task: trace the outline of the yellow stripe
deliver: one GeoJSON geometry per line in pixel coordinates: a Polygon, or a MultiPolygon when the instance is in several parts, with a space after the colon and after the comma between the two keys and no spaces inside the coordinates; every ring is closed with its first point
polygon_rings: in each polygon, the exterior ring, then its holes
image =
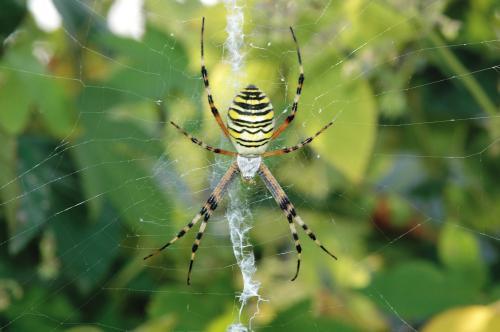
{"type": "Polygon", "coordinates": [[[242,103],[246,103],[248,102],[244,99],[238,96],[234,99],[234,101],[242,103]]]}
{"type": "Polygon", "coordinates": [[[255,104],[260,103],[270,103],[270,101],[268,97],[267,96],[262,99],[260,100],[253,100],[251,101],[255,102],[255,104]]]}
{"type": "Polygon", "coordinates": [[[230,109],[228,113],[231,118],[235,120],[240,120],[252,122],[260,121],[269,120],[274,118],[274,113],[275,112],[271,111],[265,115],[261,116],[252,116],[242,115],[238,114],[235,110],[230,109]]]}
{"type": "Polygon", "coordinates": [[[229,134],[230,132],[231,137],[236,138],[240,138],[241,136],[241,134],[231,129],[229,129],[229,134]]]}
{"type": "Polygon", "coordinates": [[[250,105],[265,104],[270,103],[270,101],[268,97],[264,97],[263,99],[246,99],[239,97],[241,96],[236,96],[234,100],[236,102],[242,103],[250,105]]]}

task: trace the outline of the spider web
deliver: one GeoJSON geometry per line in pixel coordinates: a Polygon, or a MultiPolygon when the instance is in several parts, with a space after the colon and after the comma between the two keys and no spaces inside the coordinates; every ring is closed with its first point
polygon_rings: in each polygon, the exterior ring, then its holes
{"type": "MultiPolygon", "coordinates": [[[[243,77],[269,93],[280,124],[289,113],[298,75],[295,50],[287,26],[294,25],[300,44],[307,78],[296,119],[274,146],[290,146],[317,131],[326,122],[335,118],[334,126],[305,149],[268,162],[302,217],[340,261],[333,262],[300,233],[304,252],[301,276],[292,284],[295,253],[286,220],[263,185],[247,186],[236,180],[230,192],[230,203],[221,205],[211,219],[197,255],[190,288],[184,283],[194,230],[156,258],[145,262],[141,258],[167,241],[196,214],[232,160],[200,150],[167,124],[173,119],[206,143],[229,149],[207,107],[199,71],[199,32],[202,16],[206,16],[205,54],[215,101],[223,115],[235,91],[234,82],[247,83],[230,75],[226,35],[226,9],[222,3],[145,1],[130,2],[145,21],[144,29],[117,31],[133,38],[118,38],[105,27],[118,3],[72,0],[55,2],[66,24],[46,33],[30,17],[4,43],[6,50],[0,64],[3,107],[9,97],[26,100],[25,111],[13,120],[2,108],[3,144],[0,182],[3,229],[0,244],[2,255],[0,286],[0,330],[61,330],[84,325],[101,330],[197,330],[220,331],[238,321],[254,330],[352,330],[345,327],[416,330],[437,311],[418,312],[406,303],[418,302],[421,281],[418,276],[446,278],[426,261],[404,265],[400,251],[410,252],[415,260],[442,261],[442,265],[457,266],[446,250],[457,238],[469,253],[479,249],[491,266],[498,263],[499,224],[484,211],[499,197],[488,176],[498,169],[499,129],[498,98],[494,98],[498,75],[498,37],[458,38],[462,21],[453,18],[453,5],[445,16],[446,2],[359,1],[343,6],[339,1],[295,2],[236,2],[245,13],[243,77]],[[232,253],[227,219],[236,213],[244,213],[257,263],[256,279],[265,302],[250,302],[240,318],[241,275],[232,253]],[[449,171],[445,193],[433,187],[445,164],[449,171]],[[404,279],[402,300],[383,282],[404,279]],[[462,205],[469,198],[476,206],[472,214],[462,205]],[[476,63],[477,49],[483,50],[486,56],[476,63]],[[464,96],[458,102],[452,99],[457,90],[464,96]],[[362,31],[362,24],[373,26],[373,31],[362,31]]],[[[483,279],[485,266],[471,264],[473,270],[483,279]]]]}

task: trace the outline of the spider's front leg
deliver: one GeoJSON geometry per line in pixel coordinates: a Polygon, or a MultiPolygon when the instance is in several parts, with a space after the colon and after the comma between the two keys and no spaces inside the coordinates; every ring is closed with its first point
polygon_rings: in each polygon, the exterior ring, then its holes
{"type": "Polygon", "coordinates": [[[214,153],[226,155],[231,156],[235,156],[238,154],[237,153],[230,151],[218,148],[213,147],[209,145],[208,145],[199,139],[190,134],[178,125],[172,121],[170,121],[171,125],[175,127],[178,130],[187,138],[192,142],[197,145],[205,149],[214,153]]]}
{"type": "Polygon", "coordinates": [[[277,150],[267,151],[263,153],[262,157],[267,157],[280,155],[288,153],[293,152],[302,148],[306,145],[312,142],[315,138],[321,134],[332,125],[335,121],[335,119],[331,121],[312,136],[305,139],[298,144],[294,146],[282,148],[277,150]]]}
{"type": "Polygon", "coordinates": [[[221,117],[219,112],[214,102],[210,87],[208,76],[208,72],[205,65],[204,54],[204,32],[205,20],[204,16],[202,20],[201,39],[201,71],[204,84],[207,95],[209,106],[213,115],[223,132],[226,137],[230,137],[229,132],[221,117]]]}
{"type": "Polygon", "coordinates": [[[290,29],[296,48],[299,66],[299,75],[297,87],[296,92],[293,103],[291,112],[285,120],[272,135],[271,140],[275,139],[287,128],[294,119],[298,108],[298,105],[301,94],[304,81],[305,80],[301,54],[299,45],[296,37],[292,27],[290,29]]]}
{"type": "Polygon", "coordinates": [[[292,281],[296,279],[298,275],[300,267],[301,253],[302,249],[299,242],[298,235],[295,228],[294,221],[304,230],[311,240],[312,240],[324,251],[333,258],[336,259],[338,258],[325,248],[317,238],[315,234],[301,218],[296,212],[295,208],[288,198],[286,194],[265,164],[261,162],[258,173],[264,182],[266,186],[288,219],[289,225],[295,244],[298,255],[297,268],[295,276],[292,279],[292,281]]]}

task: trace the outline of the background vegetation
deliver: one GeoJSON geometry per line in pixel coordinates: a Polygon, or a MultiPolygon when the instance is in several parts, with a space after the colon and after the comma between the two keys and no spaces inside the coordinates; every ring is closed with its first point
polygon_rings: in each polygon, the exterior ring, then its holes
{"type": "MultiPolygon", "coordinates": [[[[499,10],[494,1],[263,1],[246,1],[246,78],[266,91],[278,113],[289,110],[297,75],[296,55],[287,27],[293,24],[302,47],[307,78],[297,120],[275,146],[293,145],[336,116],[336,125],[304,151],[269,160],[271,168],[304,218],[340,260],[334,262],[302,236],[305,250],[301,276],[291,283],[296,261],[286,221],[260,181],[253,188],[236,183],[253,213],[252,237],[264,299],[252,324],[256,331],[409,331],[500,331],[499,307],[500,169],[500,128],[498,110],[499,10]]],[[[64,26],[50,34],[39,29],[23,1],[9,0],[0,3],[0,229],[0,329],[7,331],[102,331],[115,330],[162,331],[221,331],[238,317],[235,296],[241,288],[241,276],[233,258],[222,205],[216,214],[198,254],[191,287],[184,284],[193,233],[156,259],[144,263],[141,258],[166,241],[195,214],[229,160],[212,156],[184,139],[167,124],[171,118],[211,144],[227,146],[207,108],[199,72],[199,32],[202,15],[207,17],[206,52],[216,101],[224,110],[234,93],[224,55],[226,12],[222,4],[206,8],[195,1],[145,1],[146,31],[141,41],[119,37],[107,30],[105,17],[111,2],[54,0],[64,26]]],[[[244,313],[243,321],[253,314],[254,302],[244,313]]]]}

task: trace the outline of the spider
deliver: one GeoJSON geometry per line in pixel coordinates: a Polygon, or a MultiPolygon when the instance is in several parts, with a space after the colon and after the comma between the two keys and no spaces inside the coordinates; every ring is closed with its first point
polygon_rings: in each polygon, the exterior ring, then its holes
{"type": "Polygon", "coordinates": [[[300,217],[284,191],[263,161],[263,158],[285,154],[298,150],[311,142],[333,124],[332,120],[314,135],[293,146],[271,151],[266,151],[270,142],[278,137],[289,125],[293,120],[296,114],[304,80],[304,73],[299,45],[292,27],[290,29],[296,48],[300,73],[291,112],[282,124],[274,131],[274,115],[273,108],[267,96],[258,88],[254,85],[250,84],[236,95],[228,111],[227,126],[223,121],[214,103],[210,88],[207,71],[204,61],[204,33],[205,20],[203,16],[201,31],[201,72],[211,111],[221,129],[226,137],[230,139],[237,152],[216,148],[208,145],[191,135],[175,123],[170,121],[173,126],[194,143],[205,149],[214,153],[236,157],[211,194],[197,215],[186,225],[181,229],[175,237],[152,253],[144,258],[144,261],[158,254],[182,237],[201,219],[203,219],[193,244],[186,284],[190,285],[191,273],[196,253],[198,249],[209,219],[237,174],[241,174],[242,180],[251,183],[256,175],[260,177],[286,216],[295,245],[297,253],[297,261],[296,272],[291,281],[295,280],[299,274],[302,249],[296,229],[295,223],[302,228],[305,232],[322,250],[335,259],[338,259],[320,243],[316,235],[300,217]]]}

